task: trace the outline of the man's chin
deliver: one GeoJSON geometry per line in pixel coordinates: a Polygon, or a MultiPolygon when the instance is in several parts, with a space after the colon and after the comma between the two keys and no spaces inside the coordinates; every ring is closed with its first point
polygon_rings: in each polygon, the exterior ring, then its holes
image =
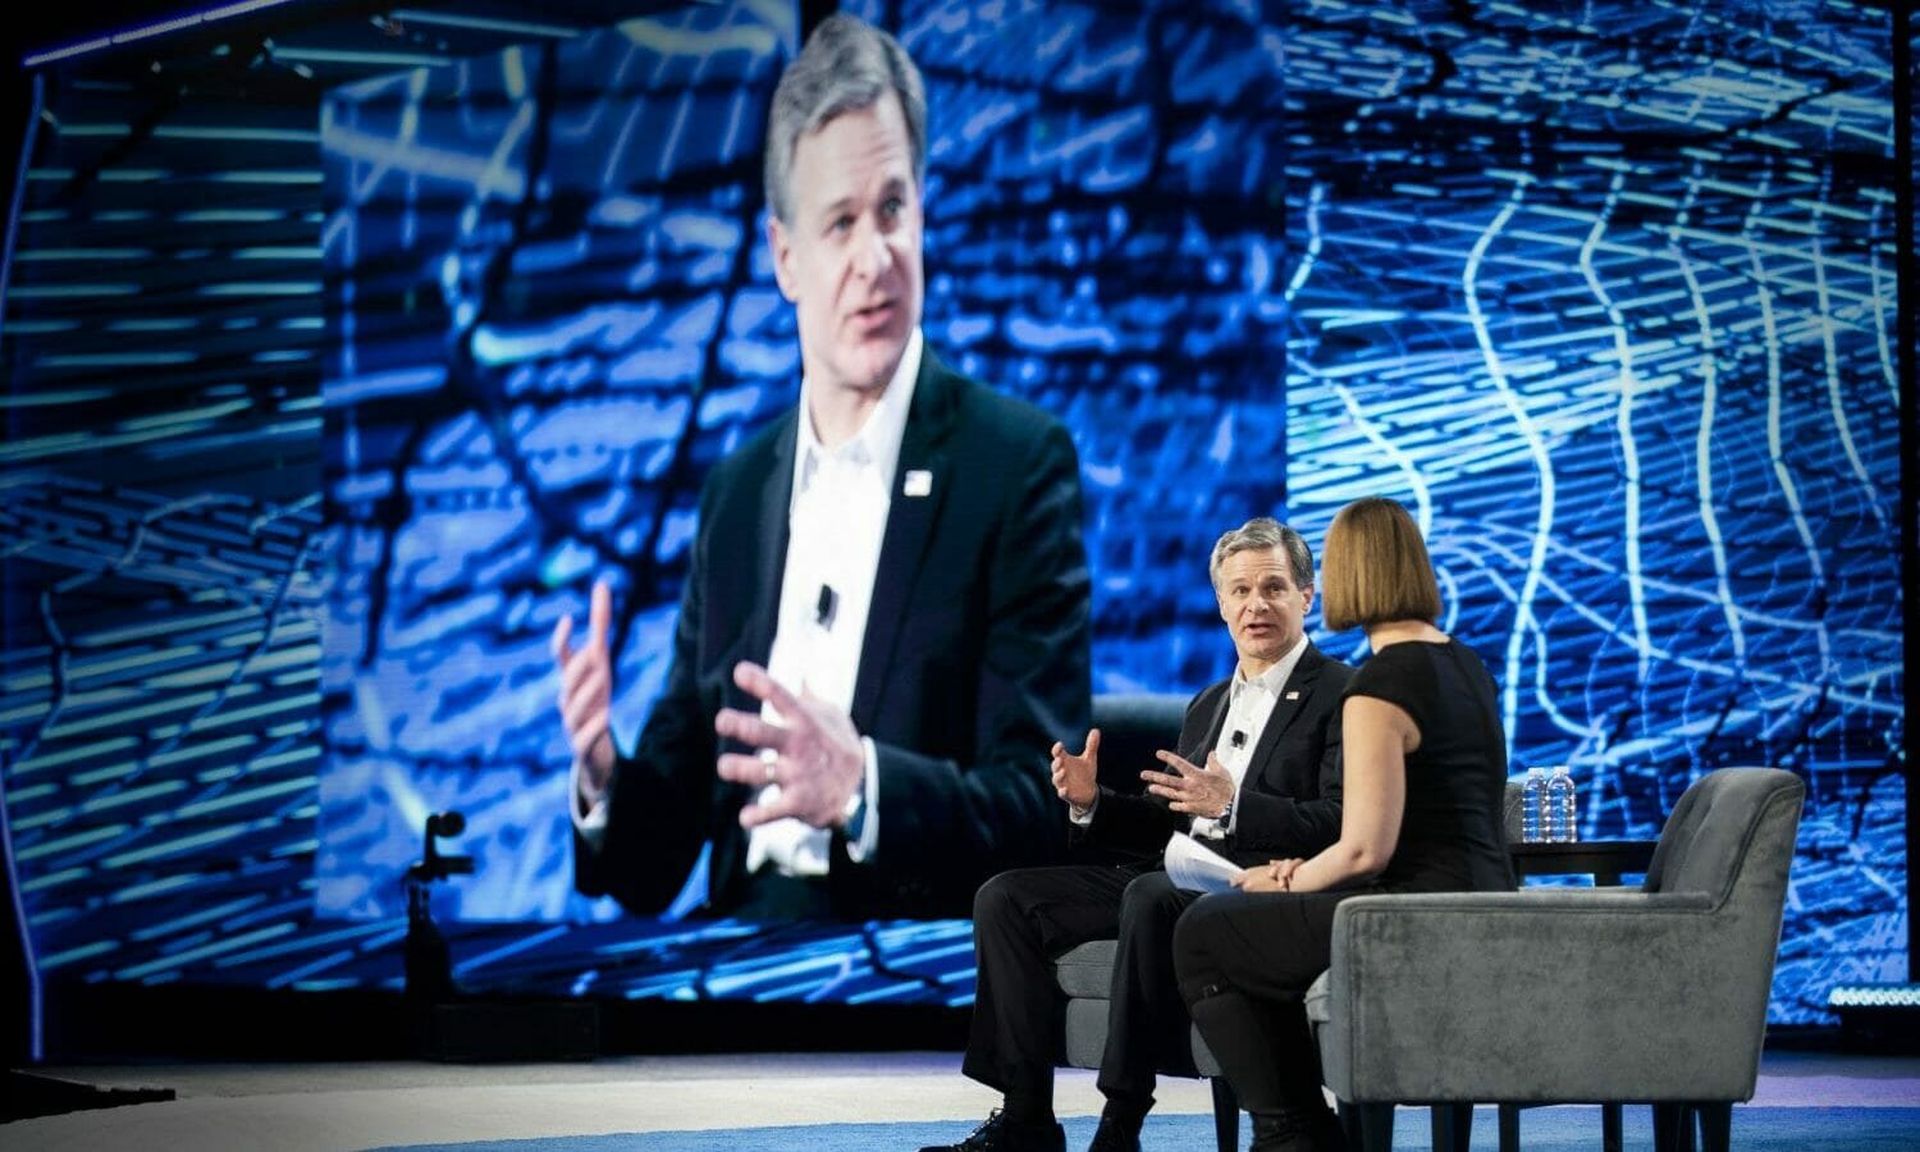
{"type": "Polygon", "coordinates": [[[891,381],[904,354],[906,339],[889,339],[864,342],[858,352],[845,358],[842,376],[848,387],[864,392],[884,389],[891,381]]]}

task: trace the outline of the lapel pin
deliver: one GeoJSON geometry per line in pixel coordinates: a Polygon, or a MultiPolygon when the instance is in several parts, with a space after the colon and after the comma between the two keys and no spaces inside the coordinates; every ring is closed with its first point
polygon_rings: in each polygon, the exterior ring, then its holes
{"type": "Polygon", "coordinates": [[[1298,700],[1300,694],[1298,690],[1290,690],[1285,695],[1285,699],[1289,701],[1298,700]]]}
{"type": "Polygon", "coordinates": [[[930,495],[932,484],[932,476],[930,471],[917,469],[906,472],[903,488],[904,497],[918,498],[930,495]]]}

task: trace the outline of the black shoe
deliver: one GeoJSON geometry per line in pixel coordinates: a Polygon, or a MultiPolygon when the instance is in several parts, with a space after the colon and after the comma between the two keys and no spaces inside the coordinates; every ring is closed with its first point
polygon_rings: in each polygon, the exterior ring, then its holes
{"type": "Polygon", "coordinates": [[[1320,1152],[1347,1152],[1348,1146],[1345,1131],[1337,1113],[1323,1106],[1314,1112],[1309,1126],[1320,1152]]]}
{"type": "Polygon", "coordinates": [[[1115,1114],[1109,1107],[1101,1115],[1098,1126],[1089,1146],[1088,1152],[1141,1152],[1140,1132],[1141,1124],[1137,1121],[1131,1123],[1115,1114]]]}
{"type": "Polygon", "coordinates": [[[1322,1107],[1313,1111],[1291,1110],[1274,1113],[1252,1114],[1252,1141],[1249,1152],[1342,1152],[1347,1146],[1334,1114],[1322,1107]]]}
{"type": "Polygon", "coordinates": [[[958,1144],[922,1147],[921,1152],[1065,1152],[1064,1130],[1059,1123],[1019,1124],[1011,1120],[1002,1110],[995,1109],[985,1122],[958,1144]]]}
{"type": "Polygon", "coordinates": [[[1293,1113],[1257,1113],[1252,1115],[1252,1140],[1248,1152],[1317,1152],[1306,1125],[1297,1121],[1293,1113]]]}

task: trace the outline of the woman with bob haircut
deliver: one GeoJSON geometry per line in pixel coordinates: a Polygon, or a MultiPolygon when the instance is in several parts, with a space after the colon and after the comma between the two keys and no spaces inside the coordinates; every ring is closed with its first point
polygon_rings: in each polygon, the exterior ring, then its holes
{"type": "Polygon", "coordinates": [[[1332,919],[1339,901],[1361,893],[1512,889],[1502,812],[1507,764],[1495,682],[1475,653],[1436,627],[1442,607],[1428,552],[1413,518],[1394,500],[1365,497],[1342,508],[1327,531],[1322,558],[1322,609],[1328,629],[1364,628],[1372,651],[1343,692],[1344,798],[1339,840],[1312,858],[1280,860],[1245,870],[1233,880],[1238,891],[1204,897],[1183,914],[1175,932],[1174,953],[1181,990],[1194,1020],[1254,1121],[1253,1152],[1291,1152],[1342,1147],[1341,1135],[1322,1096],[1318,1057],[1304,1014],[1302,994],[1330,962],[1332,919]]]}

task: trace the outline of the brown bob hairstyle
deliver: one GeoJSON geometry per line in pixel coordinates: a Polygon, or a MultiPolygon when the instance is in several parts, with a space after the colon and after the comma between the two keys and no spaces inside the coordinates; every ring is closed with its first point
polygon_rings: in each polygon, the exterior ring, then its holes
{"type": "Polygon", "coordinates": [[[1440,596],[1428,552],[1415,521],[1399,503],[1382,497],[1365,497],[1349,503],[1338,512],[1328,530],[1322,550],[1321,603],[1324,625],[1334,631],[1404,620],[1438,621],[1441,611],[1440,596]]]}

